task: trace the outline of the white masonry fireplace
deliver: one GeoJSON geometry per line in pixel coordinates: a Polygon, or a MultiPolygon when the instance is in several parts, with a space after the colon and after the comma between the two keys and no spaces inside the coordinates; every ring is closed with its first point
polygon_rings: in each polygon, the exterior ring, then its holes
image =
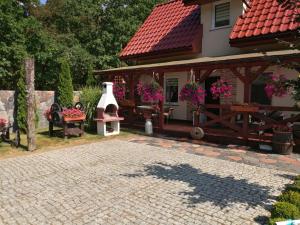
{"type": "Polygon", "coordinates": [[[97,118],[95,118],[95,121],[97,121],[97,134],[105,136],[116,135],[120,133],[120,121],[125,119],[123,118],[118,116],[118,111],[119,107],[115,98],[113,94],[113,83],[109,82],[104,82],[102,85],[102,91],[103,93],[101,98],[97,106],[97,118]]]}

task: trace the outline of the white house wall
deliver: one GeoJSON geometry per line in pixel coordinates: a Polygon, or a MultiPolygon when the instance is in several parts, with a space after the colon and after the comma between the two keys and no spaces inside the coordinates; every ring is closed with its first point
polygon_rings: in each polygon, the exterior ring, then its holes
{"type": "Polygon", "coordinates": [[[243,8],[241,0],[230,0],[230,25],[226,27],[213,29],[212,27],[213,15],[213,3],[201,5],[201,22],[203,25],[203,29],[202,52],[202,57],[209,56],[220,56],[224,55],[237,54],[241,51],[237,48],[230,47],[229,42],[229,36],[232,29],[238,17],[242,14],[243,8]]]}
{"type": "MultiPolygon", "coordinates": [[[[267,73],[271,73],[279,75],[283,74],[284,75],[289,79],[295,79],[298,77],[299,73],[295,70],[290,69],[283,67],[275,66],[271,66],[264,72],[267,73]]],[[[285,106],[289,107],[294,106],[295,102],[294,101],[291,97],[292,96],[288,95],[284,97],[273,97],[272,100],[272,106],[285,106]]],[[[238,79],[237,84],[237,90],[236,101],[239,103],[243,103],[244,91],[244,86],[242,82],[238,79]]]]}
{"type": "MultiPolygon", "coordinates": [[[[166,107],[170,107],[174,108],[173,114],[173,118],[175,119],[182,120],[187,120],[188,118],[188,114],[187,116],[188,111],[187,108],[187,104],[185,101],[183,102],[179,100],[178,103],[179,104],[170,105],[166,103],[165,104],[166,107]]],[[[165,73],[164,88],[165,91],[166,89],[166,79],[171,78],[178,78],[178,83],[179,87],[178,88],[179,94],[182,87],[186,84],[188,77],[188,72],[186,71],[181,71],[183,72],[179,72],[165,73]]]]}

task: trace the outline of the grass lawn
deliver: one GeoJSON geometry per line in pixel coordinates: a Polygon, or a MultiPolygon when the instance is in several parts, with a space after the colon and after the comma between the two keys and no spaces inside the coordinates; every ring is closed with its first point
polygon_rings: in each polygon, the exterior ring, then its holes
{"type": "MultiPolygon", "coordinates": [[[[87,132],[81,137],[72,137],[68,139],[63,139],[61,130],[55,130],[54,137],[49,137],[48,130],[38,130],[36,135],[37,143],[37,150],[33,152],[28,152],[26,148],[27,143],[27,139],[26,135],[22,134],[21,137],[21,146],[18,148],[11,147],[9,143],[0,142],[0,159],[12,157],[25,155],[39,153],[47,151],[54,150],[65,147],[67,147],[101,141],[111,139],[125,138],[131,135],[136,132],[129,130],[125,130],[121,132],[119,136],[103,137],[94,133],[87,132]]],[[[14,135],[11,136],[14,137],[14,135]]]]}

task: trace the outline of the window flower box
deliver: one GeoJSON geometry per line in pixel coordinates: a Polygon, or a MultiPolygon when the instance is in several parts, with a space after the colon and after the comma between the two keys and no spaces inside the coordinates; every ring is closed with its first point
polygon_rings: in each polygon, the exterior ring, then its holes
{"type": "Polygon", "coordinates": [[[74,121],[78,121],[85,120],[86,118],[86,116],[84,112],[78,109],[72,108],[74,109],[65,109],[62,111],[63,119],[66,122],[74,121]]]}

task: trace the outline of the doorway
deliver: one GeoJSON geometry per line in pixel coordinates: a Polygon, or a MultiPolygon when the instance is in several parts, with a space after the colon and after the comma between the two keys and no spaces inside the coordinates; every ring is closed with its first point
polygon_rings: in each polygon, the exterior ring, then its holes
{"type": "MultiPolygon", "coordinates": [[[[220,105],[220,98],[214,99],[210,91],[211,85],[221,78],[218,76],[213,76],[215,77],[210,77],[205,80],[205,92],[206,90],[205,104],[215,104],[220,105]]],[[[219,109],[208,109],[206,110],[217,115],[219,115],[220,111],[219,109]]]]}

